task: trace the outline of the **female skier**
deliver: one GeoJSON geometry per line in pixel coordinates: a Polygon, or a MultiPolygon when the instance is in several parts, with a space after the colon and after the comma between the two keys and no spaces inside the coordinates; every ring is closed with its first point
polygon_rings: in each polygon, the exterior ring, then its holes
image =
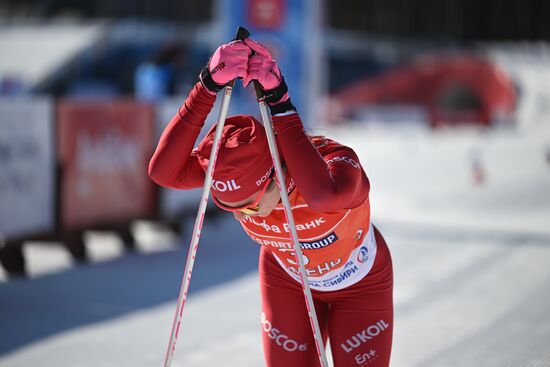
{"type": "MultiPolygon", "coordinates": [[[[285,82],[275,60],[264,46],[250,39],[223,44],[215,51],[190,94],[164,131],[149,165],[149,176],[158,184],[169,188],[188,189],[202,187],[214,138],[215,126],[211,128],[206,137],[193,149],[195,143],[219,91],[232,80],[242,77],[245,87],[253,80],[259,81],[269,107],[277,143],[285,169],[289,197],[323,339],[329,339],[335,367],[389,366],[393,325],[393,274],[390,254],[382,235],[370,222],[369,182],[355,152],[350,148],[323,137],[311,137],[306,134],[299,116],[291,102],[285,82]]],[[[248,235],[261,246],[259,265],[262,307],[261,317],[264,353],[267,367],[313,367],[319,364],[289,232],[274,175],[274,169],[263,126],[251,116],[238,115],[228,118],[225,123],[212,186],[212,198],[219,207],[232,212],[248,235]]]]}

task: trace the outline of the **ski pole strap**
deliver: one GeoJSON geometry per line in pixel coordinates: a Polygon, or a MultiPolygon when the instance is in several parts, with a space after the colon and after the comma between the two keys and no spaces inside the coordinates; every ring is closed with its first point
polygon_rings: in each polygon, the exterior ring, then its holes
{"type": "Polygon", "coordinates": [[[288,88],[283,76],[281,82],[276,88],[269,90],[263,90],[263,88],[262,87],[263,96],[268,104],[272,104],[276,103],[288,92],[288,88]]]}
{"type": "Polygon", "coordinates": [[[291,102],[290,98],[283,102],[278,103],[288,92],[288,87],[283,76],[281,82],[276,88],[269,90],[263,90],[263,88],[260,88],[261,94],[261,98],[263,98],[267,104],[270,110],[272,116],[276,114],[283,113],[292,110],[296,110],[295,106],[291,102]]]}
{"type": "Polygon", "coordinates": [[[296,111],[296,109],[289,98],[287,101],[283,102],[273,105],[268,105],[271,115],[273,116],[277,114],[283,113],[291,111],[296,111]]]}
{"type": "Polygon", "coordinates": [[[207,64],[201,71],[199,76],[200,80],[205,87],[212,92],[213,92],[217,93],[223,89],[226,85],[220,85],[213,81],[212,75],[207,64]]]}

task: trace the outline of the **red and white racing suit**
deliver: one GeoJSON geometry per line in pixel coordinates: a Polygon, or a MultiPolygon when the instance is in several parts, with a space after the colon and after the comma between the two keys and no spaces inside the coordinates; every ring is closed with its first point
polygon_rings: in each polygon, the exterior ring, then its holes
{"type": "MultiPolygon", "coordinates": [[[[335,367],[388,366],[391,352],[393,321],[393,273],[390,253],[382,236],[370,221],[369,182],[353,149],[322,137],[310,137],[305,133],[298,113],[282,116],[273,116],[273,124],[279,146],[288,171],[287,181],[292,188],[290,198],[297,231],[323,337],[330,340],[335,367]]],[[[298,273],[298,268],[282,203],[268,217],[245,217],[240,223],[249,236],[261,246],[259,270],[260,275],[262,306],[261,318],[265,359],[268,367],[290,367],[319,366],[318,360],[298,273]]],[[[202,187],[205,174],[198,162],[193,147],[215,99],[198,83],[163,133],[149,167],[150,177],[163,186],[180,189],[202,187]]]]}

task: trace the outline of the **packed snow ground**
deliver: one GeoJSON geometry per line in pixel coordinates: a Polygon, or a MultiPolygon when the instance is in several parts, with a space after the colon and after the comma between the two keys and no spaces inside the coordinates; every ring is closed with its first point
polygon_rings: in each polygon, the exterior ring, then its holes
{"type": "MultiPolygon", "coordinates": [[[[546,158],[550,145],[550,131],[542,125],[525,129],[501,128],[489,131],[470,129],[432,131],[419,126],[384,127],[353,125],[343,129],[331,129],[326,135],[352,146],[358,153],[372,183],[371,197],[373,220],[382,230],[392,251],[395,273],[395,330],[392,367],[519,366],[537,367],[550,365],[550,266],[550,163],[546,158]],[[477,183],[474,162],[482,169],[484,180],[477,183]]],[[[146,238],[149,248],[158,242],[162,251],[141,255],[127,255],[117,259],[98,255],[99,262],[28,280],[11,281],[0,285],[0,365],[8,367],[48,366],[159,366],[163,361],[187,250],[175,243],[188,243],[190,234],[188,230],[181,238],[159,237],[151,234],[146,238]]],[[[256,246],[247,239],[231,217],[227,216],[205,225],[173,366],[262,366],[258,283],[255,266],[256,246]]],[[[95,247],[110,241],[106,238],[94,237],[95,247]]]]}

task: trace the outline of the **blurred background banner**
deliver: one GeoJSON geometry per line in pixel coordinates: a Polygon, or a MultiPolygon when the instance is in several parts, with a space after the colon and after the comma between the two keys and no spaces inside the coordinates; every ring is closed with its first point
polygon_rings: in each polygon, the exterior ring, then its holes
{"type": "MultiPolygon", "coordinates": [[[[323,1],[303,0],[217,0],[216,5],[216,13],[219,30],[218,44],[228,42],[235,34],[239,26],[243,26],[251,32],[251,38],[265,45],[276,59],[288,86],[291,98],[307,127],[316,124],[310,120],[314,116],[311,109],[313,100],[321,95],[323,59],[320,40],[321,34],[321,14],[323,1]]],[[[240,83],[236,83],[237,87],[233,96],[230,110],[232,114],[245,113],[259,116],[259,113],[253,88],[243,90],[240,83]]]]}
{"type": "Polygon", "coordinates": [[[53,136],[53,102],[50,98],[42,97],[27,98],[14,99],[0,99],[0,234],[9,238],[14,237],[51,231],[54,227],[55,169],[54,141],[53,136]]]}
{"type": "Polygon", "coordinates": [[[147,164],[152,152],[153,111],[150,105],[126,100],[95,101],[61,100],[58,106],[58,126],[59,160],[61,167],[61,225],[66,229],[80,228],[102,224],[124,222],[140,216],[152,216],[154,209],[154,186],[147,176],[147,164]]]}

